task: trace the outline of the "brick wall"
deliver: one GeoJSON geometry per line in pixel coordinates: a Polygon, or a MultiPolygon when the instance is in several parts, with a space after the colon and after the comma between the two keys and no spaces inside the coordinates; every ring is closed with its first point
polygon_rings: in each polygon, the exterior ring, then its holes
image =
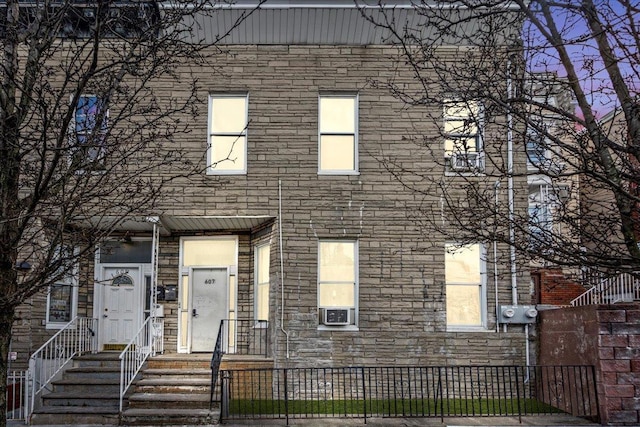
{"type": "Polygon", "coordinates": [[[583,286],[567,278],[561,269],[557,268],[545,268],[533,271],[532,274],[538,282],[536,290],[539,304],[549,305],[564,306],[568,305],[574,299],[584,293],[587,289],[583,286]]]}
{"type": "Polygon", "coordinates": [[[638,425],[640,421],[640,304],[621,304],[564,308],[540,312],[540,365],[551,365],[587,364],[595,366],[601,416],[603,424],[616,425],[638,425]]]}

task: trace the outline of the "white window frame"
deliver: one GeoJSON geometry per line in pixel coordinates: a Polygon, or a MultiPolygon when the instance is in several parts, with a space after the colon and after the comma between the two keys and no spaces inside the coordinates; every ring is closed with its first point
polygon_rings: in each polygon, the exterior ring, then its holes
{"type": "Polygon", "coordinates": [[[208,121],[207,144],[207,162],[206,173],[209,175],[246,175],[247,171],[248,143],[248,123],[249,93],[210,93],[208,100],[208,121]],[[244,128],[237,132],[219,132],[214,129],[213,116],[213,111],[215,100],[226,98],[245,98],[245,103],[244,120],[245,124],[244,128]],[[243,143],[242,150],[244,154],[244,159],[241,165],[237,168],[224,170],[216,168],[213,164],[213,138],[216,136],[234,136],[238,138],[243,138],[243,143]]]}
{"type": "Polygon", "coordinates": [[[318,175],[359,175],[358,141],[359,129],[359,95],[356,93],[345,92],[343,93],[321,93],[318,98],[318,175]],[[322,132],[322,116],[321,103],[323,99],[330,99],[328,98],[347,99],[352,99],[354,102],[354,128],[353,132],[322,132]],[[329,136],[353,136],[353,157],[354,161],[353,168],[349,169],[323,169],[321,165],[322,147],[322,140],[324,135],[329,136]]]}
{"type": "Polygon", "coordinates": [[[446,298],[448,298],[447,289],[450,286],[472,286],[477,285],[479,289],[480,319],[480,324],[476,325],[460,325],[458,324],[452,325],[447,322],[447,331],[487,331],[487,269],[487,257],[486,246],[481,243],[474,243],[466,245],[450,242],[445,245],[445,254],[449,247],[456,247],[461,248],[465,246],[475,245],[479,245],[479,257],[480,255],[479,265],[480,283],[448,283],[445,275],[445,310],[446,308],[446,298]]]}
{"type": "MultiPolygon", "coordinates": [[[[256,322],[256,326],[265,326],[269,323],[262,322],[265,320],[268,322],[270,311],[270,305],[267,306],[267,314],[266,319],[260,319],[258,315],[259,307],[259,294],[264,291],[266,286],[267,299],[268,301],[270,290],[270,277],[268,274],[266,282],[260,282],[261,269],[265,267],[264,265],[260,263],[260,252],[263,250],[267,250],[270,255],[271,245],[268,243],[264,243],[255,246],[254,261],[254,319],[256,322]]],[[[266,268],[270,269],[270,265],[268,260],[266,268]]]]}
{"type": "Polygon", "coordinates": [[[77,316],[78,294],[78,268],[77,263],[69,274],[48,288],[45,318],[45,329],[61,329],[73,319],[77,316]],[[71,298],[70,305],[71,303],[70,312],[70,319],[62,321],[54,321],[50,320],[51,302],[51,294],[53,286],[66,286],[70,287],[71,298]]]}
{"type": "Polygon", "coordinates": [[[484,170],[484,107],[480,100],[464,100],[456,98],[444,99],[443,106],[443,119],[444,155],[448,171],[476,172],[484,170]],[[464,121],[465,119],[475,122],[476,133],[465,132],[463,128],[460,132],[449,132],[446,130],[448,121],[464,121]],[[464,152],[449,151],[447,141],[458,139],[475,139],[475,145],[464,152]],[[456,156],[465,155],[476,154],[476,166],[472,166],[467,169],[463,168],[459,169],[453,166],[456,161],[456,156]],[[454,115],[448,114],[449,108],[453,104],[464,104],[468,114],[458,114],[454,115]],[[473,112],[474,106],[477,110],[477,117],[473,117],[473,112]]]}
{"type": "MultiPolygon", "coordinates": [[[[323,282],[320,280],[321,256],[321,245],[324,243],[352,243],[354,252],[354,282],[349,281],[342,282],[345,284],[353,284],[354,288],[354,298],[353,317],[350,325],[338,326],[324,325],[319,321],[318,330],[347,331],[355,331],[359,330],[358,326],[359,310],[359,241],[355,239],[321,239],[318,241],[317,266],[317,296],[318,316],[320,321],[321,316],[321,311],[326,308],[334,308],[321,305],[320,300],[320,287],[323,282]]],[[[332,283],[336,283],[336,281],[329,281],[332,283]]]]}

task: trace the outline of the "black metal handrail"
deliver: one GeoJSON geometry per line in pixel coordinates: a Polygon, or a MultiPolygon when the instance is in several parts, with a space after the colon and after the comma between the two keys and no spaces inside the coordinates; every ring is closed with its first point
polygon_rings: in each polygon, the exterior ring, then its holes
{"type": "Polygon", "coordinates": [[[391,367],[291,368],[230,370],[221,370],[221,419],[248,419],[279,418],[302,418],[351,417],[358,418],[385,417],[448,417],[519,416],[541,414],[565,413],[598,420],[599,413],[594,366],[399,366],[391,367]]]}
{"type": "Polygon", "coordinates": [[[217,383],[220,367],[223,356],[222,345],[223,340],[224,320],[221,320],[219,328],[216,343],[210,364],[211,370],[210,402],[210,410],[212,409],[215,386],[217,383]]]}

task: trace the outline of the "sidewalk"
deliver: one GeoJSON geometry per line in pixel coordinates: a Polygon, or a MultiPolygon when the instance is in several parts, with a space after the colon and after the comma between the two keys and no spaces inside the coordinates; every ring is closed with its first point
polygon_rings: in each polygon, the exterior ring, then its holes
{"type": "MultiPolygon", "coordinates": [[[[524,426],[576,426],[580,425],[587,426],[596,426],[601,425],[587,420],[567,415],[555,414],[554,415],[522,416],[522,424],[517,417],[453,417],[445,418],[443,423],[440,418],[367,418],[366,425],[363,418],[303,419],[290,419],[288,426],[320,427],[331,426],[394,427],[420,427],[424,426],[457,427],[486,426],[486,427],[509,426],[517,427],[524,426]]],[[[285,420],[249,420],[240,422],[225,422],[224,425],[230,427],[253,426],[283,426],[287,425],[285,420]]]]}
{"type": "MultiPolygon", "coordinates": [[[[289,419],[289,426],[322,427],[360,426],[373,427],[420,427],[424,426],[445,427],[470,427],[481,426],[488,427],[509,426],[513,427],[530,426],[546,426],[550,427],[571,426],[594,426],[601,425],[579,418],[567,415],[556,414],[552,415],[528,416],[522,417],[522,424],[517,417],[453,417],[445,418],[443,423],[439,418],[368,418],[366,424],[362,418],[339,418],[289,419]]],[[[253,420],[224,422],[223,426],[233,427],[254,426],[283,426],[287,425],[284,419],[272,420],[253,420]]],[[[25,427],[24,421],[7,421],[7,427],[25,427]]],[[[78,425],[75,427],[117,427],[104,425],[78,425]]],[[[68,427],[66,426],[47,426],[51,427],[68,427]]]]}

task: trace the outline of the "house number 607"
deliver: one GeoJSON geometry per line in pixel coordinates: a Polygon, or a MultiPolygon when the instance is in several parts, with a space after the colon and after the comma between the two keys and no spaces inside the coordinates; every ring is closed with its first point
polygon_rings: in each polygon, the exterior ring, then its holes
{"type": "Polygon", "coordinates": [[[215,279],[211,278],[207,279],[205,279],[204,283],[208,285],[210,284],[214,284],[215,283],[215,279]]]}

